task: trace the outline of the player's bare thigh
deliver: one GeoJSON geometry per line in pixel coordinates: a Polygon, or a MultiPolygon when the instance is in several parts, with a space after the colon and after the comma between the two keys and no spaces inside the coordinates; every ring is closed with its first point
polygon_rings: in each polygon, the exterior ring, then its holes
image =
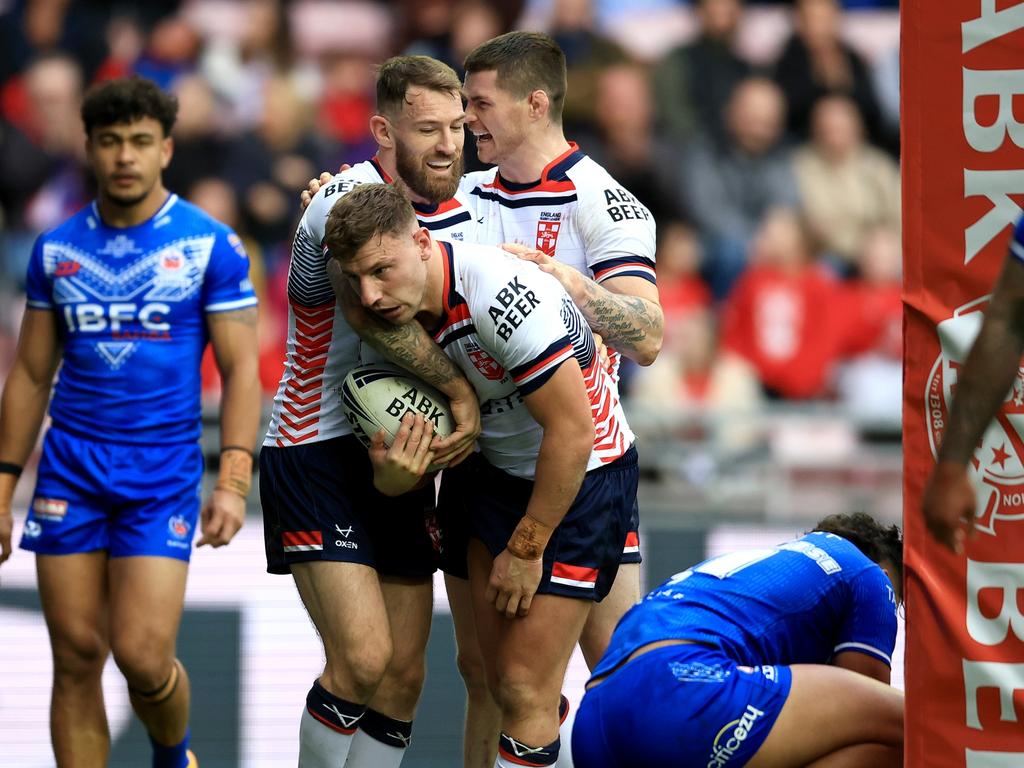
{"type": "Polygon", "coordinates": [[[589,669],[593,669],[606,649],[616,625],[623,615],[640,600],[640,565],[636,563],[621,564],[610,592],[603,600],[593,606],[580,638],[580,646],[589,669]]]}
{"type": "Polygon", "coordinates": [[[347,696],[352,700],[362,699],[366,690],[375,688],[392,655],[392,648],[387,614],[377,572],[368,566],[354,563],[326,561],[314,561],[291,565],[291,570],[301,598],[321,638],[327,658],[326,681],[328,689],[340,696],[347,696]]]}
{"type": "MultiPolygon", "coordinates": [[[[892,763],[893,767],[900,765],[903,734],[903,693],[893,687],[846,669],[823,665],[792,665],[792,690],[768,737],[748,764],[749,768],[785,768],[809,765],[828,755],[863,744],[874,744],[892,748],[889,755],[900,760],[892,763]]],[[[887,763],[881,762],[871,768],[886,768],[887,763]]]]}
{"type": "Polygon", "coordinates": [[[36,564],[38,585],[44,614],[58,662],[63,661],[65,656],[73,656],[85,665],[102,667],[109,650],[109,621],[107,579],[107,556],[105,551],[64,555],[36,555],[36,564]]]}
{"type": "Polygon", "coordinates": [[[539,715],[541,719],[550,718],[554,725],[548,742],[557,734],[557,704],[566,667],[592,606],[591,601],[546,594],[535,594],[528,616],[508,619],[484,596],[493,560],[479,539],[471,539],[470,544],[470,584],[479,645],[487,667],[489,684],[503,710],[503,727],[514,728],[517,717],[509,718],[510,713],[529,719],[539,715]],[[523,697],[551,702],[550,713],[522,712],[523,697]]]}
{"type": "Polygon", "coordinates": [[[133,655],[145,655],[154,658],[153,665],[162,669],[173,658],[175,642],[183,609],[188,563],[178,559],[154,556],[117,557],[109,560],[111,641],[116,655],[122,650],[133,655]]]}

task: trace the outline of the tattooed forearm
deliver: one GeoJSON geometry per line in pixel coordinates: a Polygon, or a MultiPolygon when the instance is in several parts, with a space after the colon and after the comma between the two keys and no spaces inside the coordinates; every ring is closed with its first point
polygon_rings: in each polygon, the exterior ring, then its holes
{"type": "Polygon", "coordinates": [[[393,362],[414,373],[421,379],[445,392],[455,383],[465,381],[461,372],[428,335],[418,322],[411,322],[401,326],[387,325],[375,325],[358,329],[364,340],[380,353],[393,362]]]}
{"type": "Polygon", "coordinates": [[[651,364],[660,349],[664,323],[662,309],[655,303],[640,297],[616,294],[589,280],[585,289],[585,297],[578,305],[594,332],[601,334],[606,343],[628,357],[642,364],[651,364]]]}

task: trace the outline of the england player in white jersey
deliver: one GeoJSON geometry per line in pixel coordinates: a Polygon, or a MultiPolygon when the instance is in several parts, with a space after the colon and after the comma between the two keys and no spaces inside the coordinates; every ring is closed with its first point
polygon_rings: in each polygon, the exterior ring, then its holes
{"type": "MultiPolygon", "coordinates": [[[[523,253],[559,279],[595,331],[603,337],[616,364],[620,353],[642,365],[651,364],[661,348],[663,321],[654,275],[655,226],[648,210],[565,137],[560,123],[565,91],[565,56],[549,36],[516,31],[483,43],[466,59],[467,124],[476,135],[479,157],[497,168],[465,176],[461,186],[476,211],[478,243],[520,243],[541,252],[523,253]]],[[[439,516],[450,540],[441,559],[459,647],[459,666],[468,694],[464,756],[465,768],[489,768],[496,750],[497,710],[487,688],[469,608],[465,561],[452,541],[461,532],[446,518],[445,491],[459,480],[454,470],[443,477],[439,516]]],[[[636,514],[623,547],[622,567],[611,595],[592,612],[581,639],[581,647],[590,666],[601,657],[619,617],[640,598],[638,521],[636,514]]],[[[392,358],[422,375],[422,371],[403,362],[423,344],[412,323],[403,334],[360,325],[359,332],[392,358]]]]}
{"type": "MultiPolygon", "coordinates": [[[[300,767],[396,768],[409,744],[413,717],[424,678],[424,656],[432,608],[431,577],[435,567],[435,553],[424,523],[434,504],[432,487],[389,500],[374,489],[368,456],[341,414],[339,391],[342,380],[360,359],[360,343],[334,299],[323,242],[325,221],[333,203],[366,182],[394,182],[410,191],[423,226],[454,240],[470,236],[474,222],[464,204],[454,197],[461,172],[464,116],[457,75],[447,66],[427,57],[411,56],[387,60],[378,72],[376,113],[370,127],[380,147],[377,157],[337,175],[318,192],[300,222],[294,243],[288,283],[290,310],[285,367],[260,459],[260,492],[265,522],[268,571],[290,574],[325,646],[326,667],[309,692],[300,725],[300,767]]],[[[430,381],[454,398],[461,429],[454,440],[442,441],[437,447],[442,454],[470,450],[479,428],[479,407],[469,385],[435,345],[423,346],[423,364],[437,375],[430,381]]]]}
{"type": "MultiPolygon", "coordinates": [[[[392,185],[376,184],[356,188],[330,211],[325,240],[347,283],[366,308],[395,325],[419,322],[466,372],[477,393],[484,415],[480,442],[482,458],[460,475],[460,499],[471,528],[468,556],[474,620],[489,680],[502,712],[498,767],[553,765],[559,756],[559,695],[566,666],[594,601],[600,601],[611,590],[636,497],[638,469],[632,434],[626,424],[610,374],[599,359],[592,331],[560,283],[531,263],[512,258],[496,247],[435,241],[416,221],[406,196],[392,185]]],[[[420,478],[410,470],[407,483],[390,486],[398,493],[420,478]]],[[[425,467],[414,446],[399,449],[417,454],[410,466],[425,467]]]]}
{"type": "MultiPolygon", "coordinates": [[[[464,93],[467,99],[467,125],[476,137],[478,155],[483,162],[496,163],[496,168],[466,176],[462,185],[475,206],[480,242],[519,243],[537,250],[527,256],[560,280],[595,332],[603,337],[616,364],[620,353],[642,365],[651,364],[661,348],[663,321],[655,279],[655,224],[649,211],[603,169],[564,137],[560,116],[566,91],[565,58],[557,44],[547,35],[514,31],[483,43],[466,57],[464,93]]],[[[619,617],[640,599],[638,517],[635,513],[622,553],[622,566],[611,594],[592,611],[579,643],[591,668],[603,654],[619,617]]],[[[476,743],[494,728],[487,722],[486,701],[475,707],[478,722],[468,724],[467,731],[476,734],[476,743]]],[[[484,754],[469,764],[474,768],[488,764],[484,754]]],[[[467,690],[479,688],[467,678],[467,690]]]]}

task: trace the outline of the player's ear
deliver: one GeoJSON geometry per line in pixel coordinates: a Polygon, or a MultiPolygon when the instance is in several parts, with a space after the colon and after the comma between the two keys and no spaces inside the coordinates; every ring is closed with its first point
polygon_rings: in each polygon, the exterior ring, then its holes
{"type": "Polygon", "coordinates": [[[174,142],[172,136],[168,136],[162,140],[161,153],[161,171],[167,168],[173,156],[174,148],[174,142]]]}
{"type": "Polygon", "coordinates": [[[545,90],[537,89],[532,92],[528,98],[530,117],[534,119],[539,119],[545,117],[548,113],[550,106],[550,100],[545,90]]]}
{"type": "Polygon", "coordinates": [[[378,145],[383,148],[389,149],[393,147],[394,143],[392,135],[391,125],[387,118],[378,114],[374,114],[370,120],[370,128],[372,136],[378,145]]]}
{"type": "Polygon", "coordinates": [[[429,259],[431,254],[432,241],[428,230],[424,227],[420,227],[414,231],[412,236],[414,241],[419,248],[421,260],[425,261],[429,259]]]}

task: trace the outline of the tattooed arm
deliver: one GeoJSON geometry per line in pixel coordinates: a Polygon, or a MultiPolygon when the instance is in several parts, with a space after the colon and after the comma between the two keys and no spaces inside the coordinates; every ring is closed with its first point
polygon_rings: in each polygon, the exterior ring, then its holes
{"type": "Polygon", "coordinates": [[[960,553],[966,536],[973,528],[976,500],[966,467],[987,427],[999,409],[1020,369],[1021,356],[1024,351],[1024,263],[1012,255],[1007,261],[996,285],[979,334],[959,375],[955,397],[936,465],[925,489],[922,508],[927,525],[935,540],[960,553]]]}
{"type": "Polygon", "coordinates": [[[572,268],[539,251],[522,248],[518,249],[505,245],[506,249],[518,254],[522,258],[538,264],[542,270],[556,277],[582,312],[594,332],[601,335],[607,345],[643,366],[652,364],[660,351],[663,337],[664,316],[658,299],[657,287],[653,283],[638,277],[624,277],[612,278],[600,284],[572,268]]]}
{"type": "Polygon", "coordinates": [[[336,260],[327,260],[327,271],[346,320],[362,339],[387,359],[408,370],[425,382],[437,388],[448,397],[456,423],[456,430],[447,438],[435,437],[432,447],[438,457],[434,460],[439,464],[457,463],[470,454],[480,431],[480,408],[473,388],[461,371],[430,337],[417,321],[398,326],[391,324],[364,310],[342,273],[336,260]]]}

